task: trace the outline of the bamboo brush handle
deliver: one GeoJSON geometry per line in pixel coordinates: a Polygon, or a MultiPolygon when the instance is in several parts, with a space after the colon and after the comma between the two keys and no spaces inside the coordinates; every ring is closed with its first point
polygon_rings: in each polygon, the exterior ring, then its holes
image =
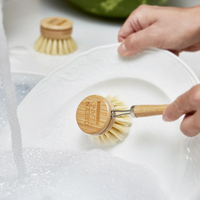
{"type": "Polygon", "coordinates": [[[138,106],[134,106],[134,107],[130,109],[134,109],[133,110],[135,117],[144,117],[158,115],[162,115],[164,111],[168,105],[136,105],[138,106]]]}

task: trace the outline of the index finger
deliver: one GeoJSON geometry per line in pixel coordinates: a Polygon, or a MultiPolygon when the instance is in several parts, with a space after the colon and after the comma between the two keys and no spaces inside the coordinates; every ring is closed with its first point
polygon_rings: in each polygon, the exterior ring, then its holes
{"type": "Polygon", "coordinates": [[[142,5],[137,8],[137,9],[132,12],[123,25],[120,30],[118,34],[118,41],[121,42],[125,39],[131,34],[139,31],[146,28],[156,21],[156,19],[152,16],[154,15],[152,11],[155,7],[154,6],[142,5]]]}

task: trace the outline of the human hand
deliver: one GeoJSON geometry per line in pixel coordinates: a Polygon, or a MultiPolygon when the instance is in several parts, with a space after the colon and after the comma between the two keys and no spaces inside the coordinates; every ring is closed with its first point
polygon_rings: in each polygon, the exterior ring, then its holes
{"type": "Polygon", "coordinates": [[[178,119],[180,117],[185,114],[185,116],[181,124],[181,131],[187,136],[191,137],[197,135],[200,131],[200,84],[195,86],[185,93],[180,96],[171,104],[167,107],[163,115],[163,120],[166,121],[174,121],[178,119]]]}
{"type": "Polygon", "coordinates": [[[141,51],[149,47],[155,47],[169,50],[178,55],[182,51],[195,51],[200,50],[200,6],[193,7],[189,8],[183,8],[163,7],[142,5],[132,12],[120,30],[118,36],[118,40],[122,43],[118,49],[118,53],[123,56],[129,56],[141,51]]]}

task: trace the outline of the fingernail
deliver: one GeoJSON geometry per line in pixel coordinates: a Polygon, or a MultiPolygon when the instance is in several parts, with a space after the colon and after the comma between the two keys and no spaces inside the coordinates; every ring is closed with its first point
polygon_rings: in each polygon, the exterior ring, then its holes
{"type": "Polygon", "coordinates": [[[125,56],[127,52],[127,51],[126,47],[124,43],[122,43],[118,49],[118,53],[123,56],[125,56]]]}
{"type": "Polygon", "coordinates": [[[162,115],[164,116],[162,117],[164,121],[169,122],[170,122],[170,120],[166,115],[162,115]]]}

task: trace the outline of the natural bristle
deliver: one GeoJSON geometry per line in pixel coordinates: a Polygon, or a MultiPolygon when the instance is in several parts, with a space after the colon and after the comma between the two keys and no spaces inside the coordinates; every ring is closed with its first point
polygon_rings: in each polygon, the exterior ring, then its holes
{"type": "MultiPolygon", "coordinates": [[[[92,136],[92,139],[99,144],[101,144],[112,145],[124,140],[128,134],[132,123],[132,119],[130,115],[126,115],[122,116],[115,118],[115,121],[111,129],[107,132],[101,135],[97,136],[92,136]]],[[[115,110],[127,110],[128,108],[125,103],[118,98],[118,96],[109,96],[105,98],[107,99],[111,102],[114,107],[115,110]]]]}
{"type": "Polygon", "coordinates": [[[34,49],[39,52],[51,55],[62,55],[72,53],[77,49],[76,44],[72,38],[70,37],[66,39],[50,39],[46,38],[41,35],[35,43],[34,49]]]}

